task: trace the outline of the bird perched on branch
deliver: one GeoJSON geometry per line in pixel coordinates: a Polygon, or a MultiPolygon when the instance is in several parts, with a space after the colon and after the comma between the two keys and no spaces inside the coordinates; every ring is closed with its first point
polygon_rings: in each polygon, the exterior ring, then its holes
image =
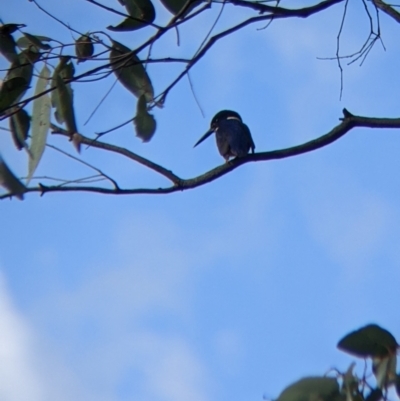
{"type": "Polygon", "coordinates": [[[214,132],[216,135],[216,141],[219,152],[227,162],[232,157],[242,157],[248,155],[250,148],[253,154],[255,147],[249,128],[242,121],[242,119],[237,112],[229,110],[222,110],[215,115],[211,121],[210,128],[199,140],[194,146],[195,147],[202,142],[214,132]]]}

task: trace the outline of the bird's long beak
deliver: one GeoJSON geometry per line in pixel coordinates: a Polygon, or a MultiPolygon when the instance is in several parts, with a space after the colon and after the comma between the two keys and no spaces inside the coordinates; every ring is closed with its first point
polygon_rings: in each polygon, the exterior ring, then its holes
{"type": "Polygon", "coordinates": [[[214,131],[213,129],[209,129],[197,142],[194,146],[195,148],[198,145],[211,135],[214,131]]]}

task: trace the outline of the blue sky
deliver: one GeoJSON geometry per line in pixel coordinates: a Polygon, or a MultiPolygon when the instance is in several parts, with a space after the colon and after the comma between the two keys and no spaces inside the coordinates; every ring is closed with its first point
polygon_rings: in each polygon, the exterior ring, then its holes
{"type": "MultiPolygon", "coordinates": [[[[276,397],[285,386],[303,376],[324,373],[333,366],[345,371],[353,359],[335,349],[337,341],[346,333],[372,321],[383,326],[399,338],[398,308],[400,209],[399,157],[400,139],[397,131],[356,129],[327,148],[291,159],[246,165],[204,187],[174,195],[117,197],[88,194],[28,194],[25,201],[1,201],[0,277],[0,399],[6,401],[126,401],[192,401],[259,400],[276,397]]],[[[141,144],[130,125],[105,137],[173,170],[184,178],[196,176],[222,163],[213,138],[193,150],[193,145],[206,130],[213,115],[221,109],[237,110],[251,129],[258,152],[292,146],[324,134],[337,124],[344,106],[357,115],[399,117],[399,55],[398,26],[384,15],[380,18],[386,51],[377,43],[361,69],[357,64],[345,68],[343,100],[339,101],[340,75],[335,62],[316,59],[333,56],[343,8],[342,4],[309,19],[276,21],[265,31],[253,25],[219,43],[191,72],[195,91],[206,117],[202,117],[185,79],[171,93],[163,110],[154,110],[159,127],[151,143],[141,144]]],[[[85,136],[112,127],[131,116],[136,102],[125,88],[118,86],[86,127],[83,123],[114,80],[110,78],[102,85],[74,84],[79,129],[85,136]]],[[[57,3],[43,0],[39,3],[80,31],[98,30],[120,19],[83,1],[57,3]]],[[[31,2],[16,0],[1,9],[0,16],[5,22],[27,23],[26,32],[71,40],[71,33],[46,17],[31,2]]],[[[166,185],[162,179],[138,166],[89,148],[81,156],[117,176],[125,187],[166,185]]],[[[165,37],[153,54],[184,56],[192,54],[212,24],[219,8],[214,8],[181,32],[181,46],[177,48],[175,34],[165,37]]],[[[368,22],[361,2],[350,5],[343,38],[343,52],[357,52],[368,34],[368,22]]],[[[89,172],[48,148],[36,174],[77,178],[89,172]]],[[[27,156],[15,150],[6,132],[0,136],[1,154],[20,177],[26,175],[27,156]]],[[[156,91],[161,91],[178,71],[174,66],[151,66],[149,71],[156,91]]],[[[152,31],[148,28],[139,32],[115,34],[116,39],[133,48],[152,31]]],[[[228,11],[239,21],[241,10],[228,8],[216,31],[229,22],[228,11]]],[[[165,23],[171,16],[156,2],[157,22],[165,23]]],[[[71,144],[56,136],[51,142],[73,152],[71,144]]],[[[109,0],[103,3],[118,8],[118,2],[109,0]]]]}

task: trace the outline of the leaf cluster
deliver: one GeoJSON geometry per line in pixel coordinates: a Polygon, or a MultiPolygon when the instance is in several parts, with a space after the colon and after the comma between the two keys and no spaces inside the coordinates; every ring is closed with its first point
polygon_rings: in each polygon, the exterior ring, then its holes
{"type": "Polygon", "coordinates": [[[327,376],[316,376],[303,378],[290,385],[283,390],[276,401],[376,401],[387,400],[389,388],[394,387],[397,394],[400,398],[400,374],[396,373],[398,344],[395,338],[390,332],[375,324],[370,324],[344,336],[337,345],[339,349],[352,355],[371,362],[372,372],[375,378],[375,384],[368,379],[369,375],[365,370],[362,377],[358,377],[353,371],[356,364],[352,363],[346,372],[335,371],[335,377],[327,376]]]}

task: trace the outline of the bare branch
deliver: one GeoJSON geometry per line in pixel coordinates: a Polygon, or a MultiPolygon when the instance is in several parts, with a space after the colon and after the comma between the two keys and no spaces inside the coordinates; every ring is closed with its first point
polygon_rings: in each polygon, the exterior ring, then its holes
{"type": "Polygon", "coordinates": [[[385,3],[381,0],[372,0],[373,4],[378,8],[391,17],[399,23],[400,23],[400,13],[396,10],[391,7],[394,7],[390,5],[385,3]]]}
{"type": "Polygon", "coordinates": [[[177,77],[159,96],[159,102],[165,103],[165,98],[171,90],[206,53],[218,41],[224,37],[229,35],[251,24],[267,20],[293,17],[302,18],[306,18],[312,15],[344,1],[345,0],[325,0],[315,5],[298,9],[289,9],[264,5],[265,4],[253,3],[249,6],[249,2],[241,0],[232,0],[231,3],[237,5],[246,5],[254,9],[253,5],[263,12],[270,12],[274,11],[274,14],[263,16],[252,17],[234,26],[211,37],[201,50],[196,55],[181,73],[177,77]]]}

